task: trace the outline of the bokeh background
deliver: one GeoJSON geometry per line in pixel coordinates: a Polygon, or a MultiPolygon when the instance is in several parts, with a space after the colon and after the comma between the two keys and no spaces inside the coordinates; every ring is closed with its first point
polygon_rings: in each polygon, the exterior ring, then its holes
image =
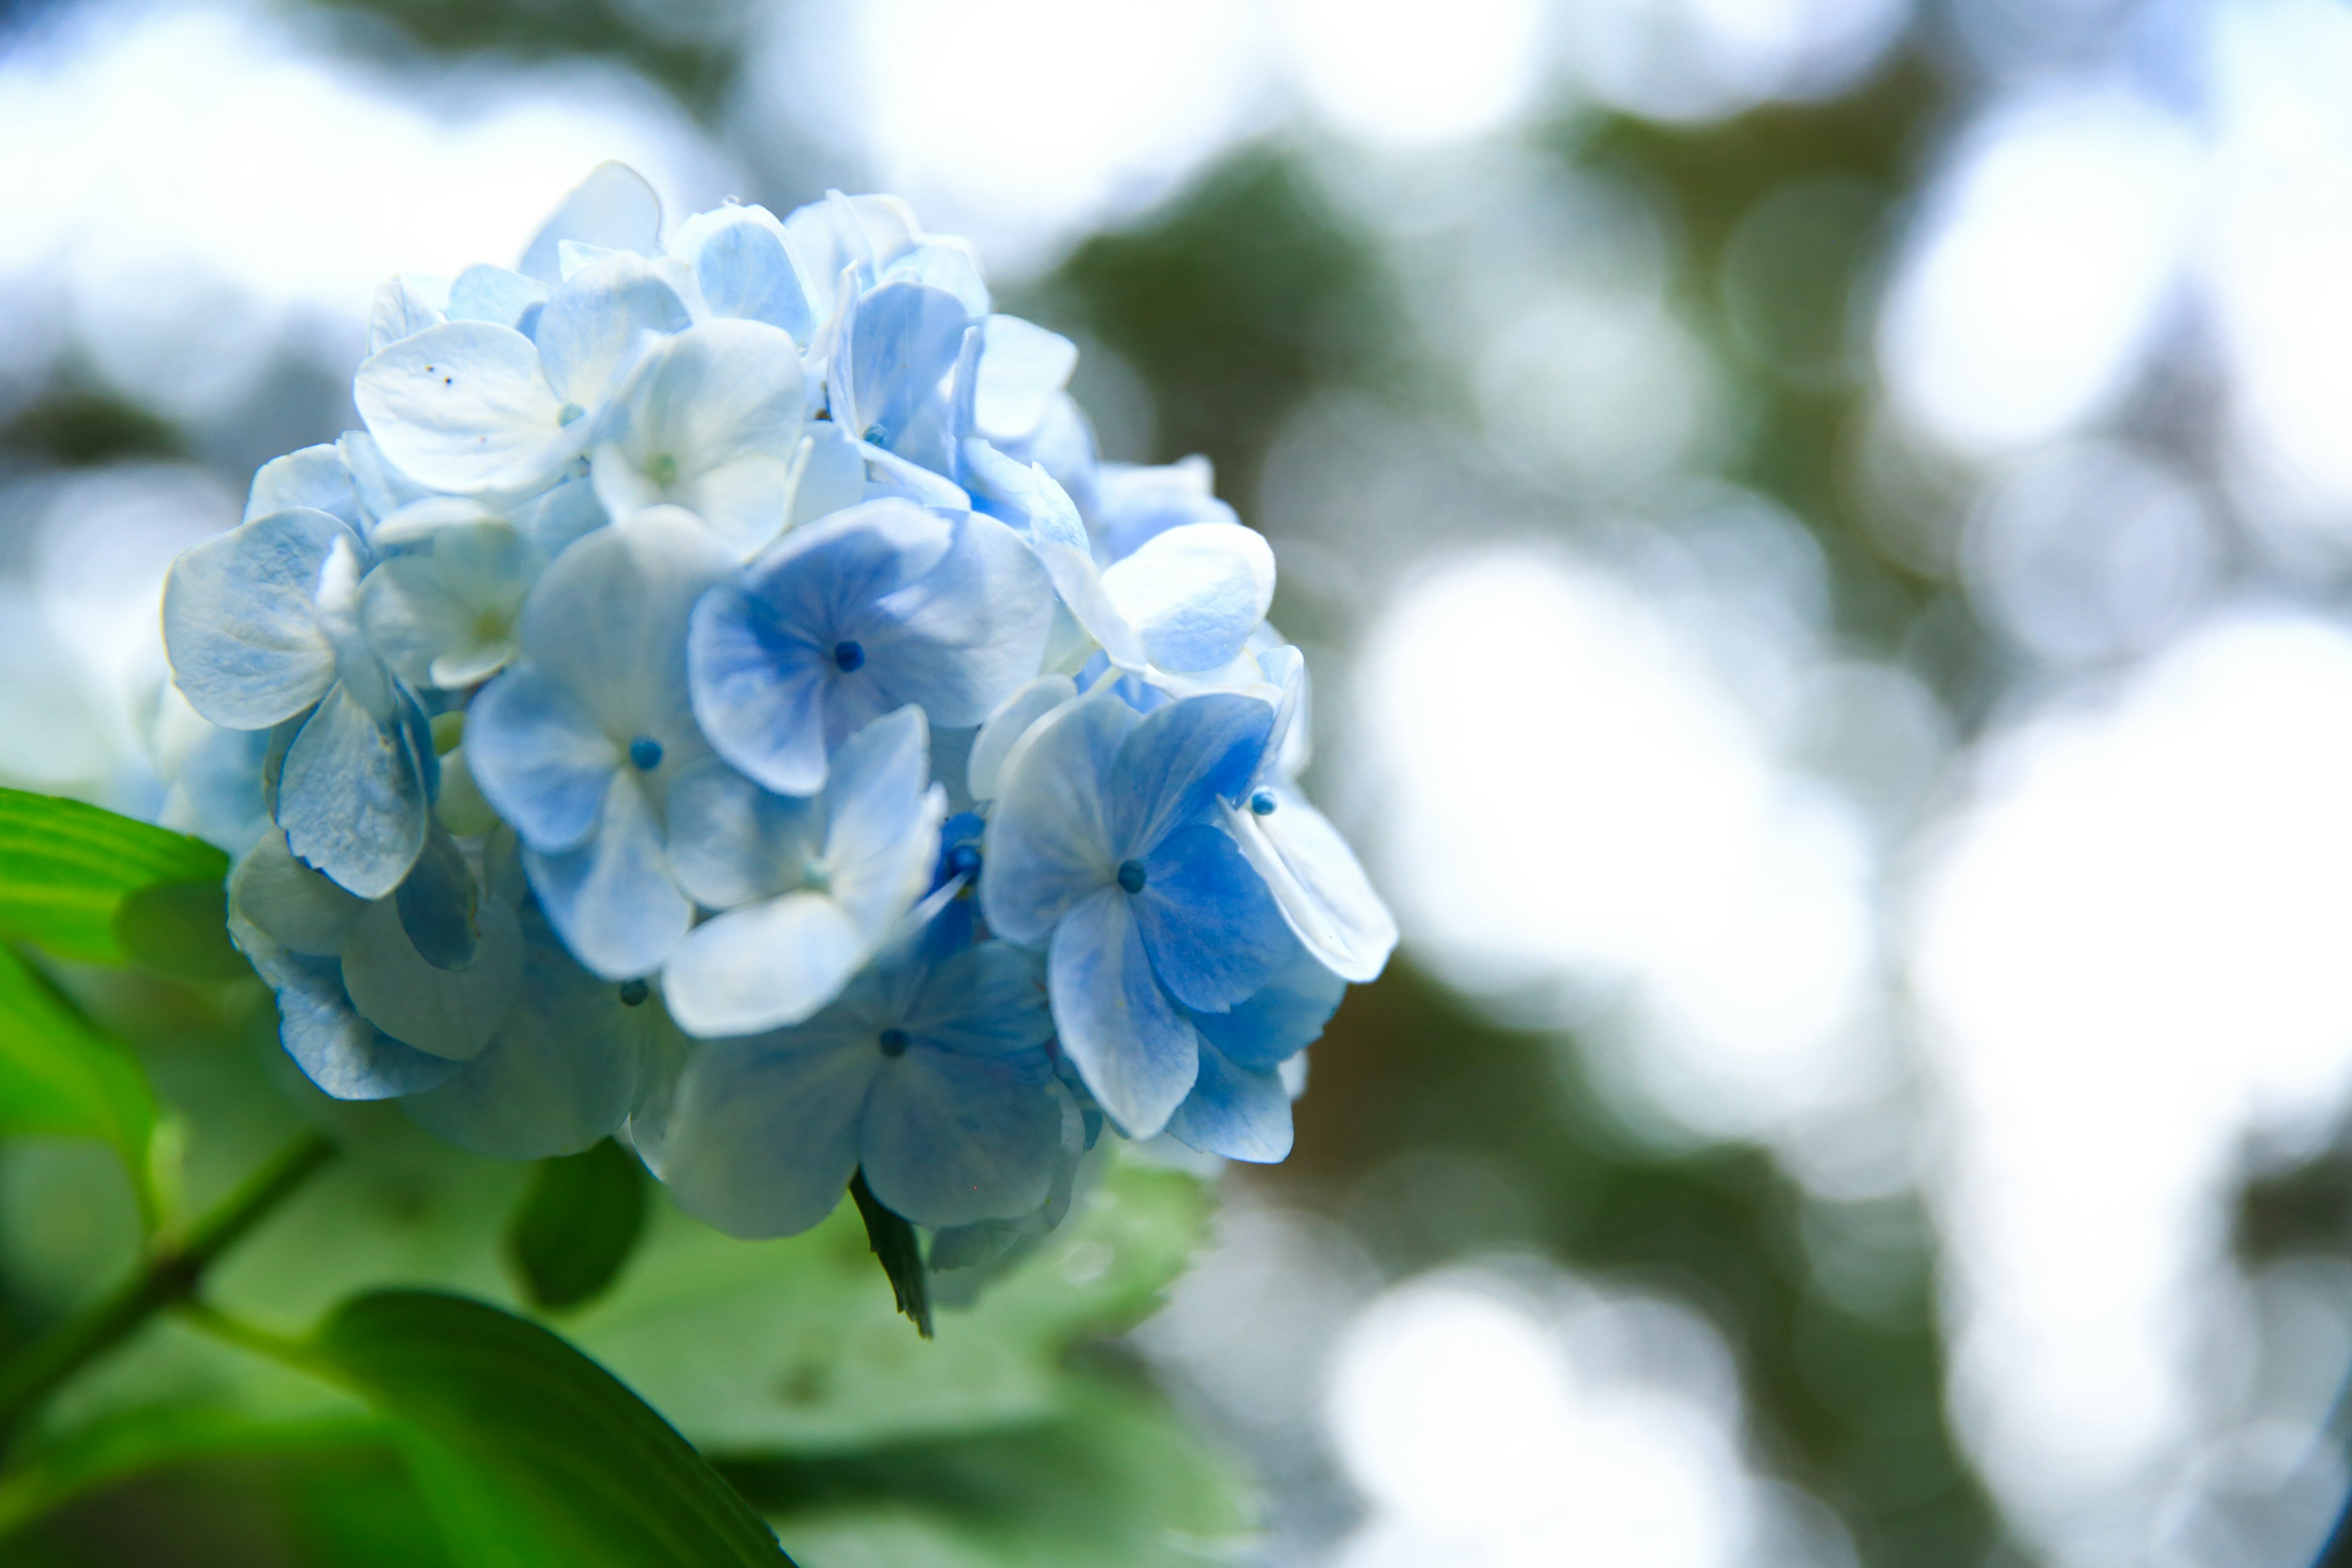
{"type": "MultiPolygon", "coordinates": [[[[1261,1491],[1260,1563],[1304,1568],[2285,1568],[2312,1560],[2347,1487],[2336,1406],[2352,1356],[2352,11],[2331,0],[22,0],[0,6],[0,781],[159,813],[156,593],[172,554],[236,519],[257,463],[346,427],[369,295],[382,276],[507,258],[595,162],[629,161],[680,215],[735,195],[782,209],[834,187],[891,190],[980,246],[1002,300],[1082,343],[1077,389],[1113,458],[1212,458],[1222,491],[1278,549],[1277,623],[1307,649],[1317,685],[1315,782],[1398,909],[1405,946],[1318,1046],[1291,1162],[1225,1173],[1214,1245],[1131,1347],[1261,1491]]],[[[0,1212],[46,1191],[16,1155],[0,1167],[0,1212]]],[[[24,1252],[0,1259],[8,1291],[35,1289],[24,1252]]]]}

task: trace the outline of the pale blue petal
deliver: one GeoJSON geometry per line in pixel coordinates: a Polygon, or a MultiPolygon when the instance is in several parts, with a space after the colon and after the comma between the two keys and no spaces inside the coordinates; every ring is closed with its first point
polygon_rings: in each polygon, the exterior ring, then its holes
{"type": "Polygon", "coordinates": [[[279,781],[276,816],[295,855],[362,899],[383,898],[397,888],[423,847],[430,802],[431,779],[415,742],[415,730],[397,715],[392,723],[379,723],[339,683],[302,725],[288,752],[279,781]]]}
{"type": "Polygon", "coordinates": [[[688,640],[692,707],[703,731],[719,754],[769,788],[785,794],[808,796],[823,787],[826,772],[824,697],[831,655],[809,635],[770,615],[739,585],[722,583],[703,599],[693,616],[688,640]]]}
{"type": "Polygon", "coordinates": [[[451,287],[446,313],[448,320],[488,321],[530,333],[536,309],[543,305],[550,293],[550,284],[503,268],[478,263],[459,274],[451,287]]]}
{"type": "Polygon", "coordinates": [[[632,387],[614,436],[642,468],[665,458],[681,477],[702,473],[740,458],[760,456],[787,462],[797,448],[803,421],[803,372],[798,353],[787,332],[762,322],[721,319],[687,329],[667,341],[632,387]]]}
{"type": "Polygon", "coordinates": [[[345,938],[368,905],[320,873],[302,864],[287,849],[283,833],[273,828],[265,832],[233,870],[227,889],[232,910],[278,945],[297,955],[332,959],[341,952],[345,938]]]}
{"type": "Polygon", "coordinates": [[[1147,541],[1134,553],[1102,572],[1101,582],[1108,601],[1139,637],[1148,658],[1157,667],[1180,673],[1215,669],[1236,658],[1265,618],[1274,593],[1276,575],[1273,555],[1263,536],[1236,523],[1200,522],[1171,529],[1147,541]]]}
{"type": "Polygon", "coordinates": [[[478,693],[467,711],[465,752],[472,776],[491,805],[535,848],[552,855],[577,847],[593,833],[607,790],[625,755],[571,689],[542,669],[525,663],[505,672],[478,693]]]}
{"type": "Polygon", "coordinates": [[[830,278],[815,291],[803,280],[790,255],[782,225],[762,206],[728,206],[687,219],[672,240],[672,251],[691,262],[704,301],[716,316],[761,321],[785,331],[803,345],[810,340],[816,315],[810,295],[830,293],[830,278]]]}
{"type": "Polygon", "coordinates": [[[870,442],[861,442],[857,447],[865,468],[865,483],[860,498],[866,500],[899,500],[947,511],[961,511],[970,505],[970,497],[953,480],[870,442]]]}
{"type": "Polygon", "coordinates": [[[1099,890],[1070,911],[1054,931],[1049,957],[1049,993],[1060,1045],[1096,1099],[1130,1138],[1147,1138],[1158,1132],[1192,1089],[1198,1072],[1198,1037],[1155,980],[1126,895],[1114,887],[1099,890]]]}
{"type": "Polygon", "coordinates": [[[354,384],[353,397],[378,449],[407,477],[432,489],[463,492],[536,489],[578,453],[591,432],[585,420],[566,428],[562,400],[541,375],[540,355],[531,340],[509,328],[484,321],[452,321],[388,345],[362,364],[354,384]]]}
{"type": "Polygon", "coordinates": [[[550,566],[526,601],[519,626],[520,643],[529,659],[565,684],[607,735],[624,746],[639,735],[652,736],[668,749],[700,749],[688,690],[686,644],[688,620],[697,601],[733,566],[728,552],[708,528],[672,509],[640,514],[580,539],[550,566]]]}
{"type": "Polygon", "coordinates": [[[1291,1100],[1278,1072],[1270,1068],[1247,1068],[1236,1065],[1205,1043],[1201,1050],[1199,1077],[1191,1093],[1170,1119],[1166,1130],[1181,1142],[1202,1152],[1252,1163],[1275,1163],[1287,1157],[1293,1143],[1291,1100]]]}
{"type": "Polygon", "coordinates": [[[436,819],[429,823],[424,850],[393,898],[398,921],[409,942],[428,964],[443,970],[463,970],[478,956],[481,895],[475,870],[449,830],[436,819]]]}
{"type": "Polygon", "coordinates": [[[1270,703],[1247,696],[1214,692],[1165,704],[1143,717],[1120,752],[1104,790],[1111,804],[1110,837],[1120,859],[1144,856],[1176,827],[1211,817],[1219,800],[1233,798],[1250,783],[1268,739],[1276,711],[1270,703]]]}
{"type": "Polygon", "coordinates": [[[900,1022],[911,1037],[940,1050],[975,1057],[999,1057],[1041,1047],[1054,1032],[1046,994],[1045,962],[1038,953],[1005,942],[991,940],[965,949],[929,968],[900,1022]]]}
{"type": "Polygon", "coordinates": [[[886,1060],[867,1096],[859,1138],[859,1156],[869,1185],[883,1205],[917,1225],[934,1227],[1019,1216],[1045,1201],[1060,1144],[1061,1110],[1046,1089],[1053,1076],[1043,1050],[988,1058],[964,1056],[917,1045],[895,1060],[886,1060]]]}
{"type": "Polygon", "coordinates": [[[1042,946],[1066,910],[1097,889],[1110,886],[1117,866],[1104,789],[1122,746],[1140,721],[1131,710],[1110,696],[1091,696],[1076,701],[1034,728],[1013,750],[1003,771],[1000,793],[984,840],[981,896],[991,929],[1017,942],[1042,946]]]}
{"type": "Polygon", "coordinates": [[[1264,877],[1293,931],[1319,960],[1343,979],[1362,984],[1377,977],[1398,942],[1397,924],[1340,833],[1294,788],[1279,782],[1265,786],[1276,801],[1276,810],[1263,817],[1246,809],[1226,811],[1225,818],[1239,843],[1264,877]]]}
{"type": "Polygon", "coordinates": [[[565,240],[649,255],[659,249],[660,200],[644,177],[624,163],[609,161],[597,166],[581,184],[569,193],[524,252],[519,269],[528,276],[551,285],[560,280],[559,247],[565,240]]]}
{"type": "Polygon", "coordinates": [[[663,1179],[681,1209],[738,1237],[753,1238],[795,1234],[821,1222],[841,1200],[858,1163],[858,1130],[870,1084],[881,1061],[877,1051],[855,1048],[796,1048],[788,1036],[730,1041],[703,1047],[685,1068],[664,1142],[663,1179]]]}
{"type": "Polygon", "coordinates": [[[1161,468],[1105,463],[1097,474],[1097,500],[1089,516],[1106,560],[1121,561],[1150,540],[1174,528],[1202,522],[1240,523],[1233,509],[1212,494],[1213,473],[1207,458],[1195,456],[1161,468]]]}
{"type": "Polygon", "coordinates": [[[635,775],[625,773],[613,776],[593,836],[579,847],[555,855],[527,848],[524,858],[531,884],[553,925],[582,964],[613,981],[643,976],[659,968],[688,931],[693,910],[668,873],[658,820],[635,775]]]}
{"type": "Polygon", "coordinates": [[[305,447],[267,462],[255,475],[243,520],[248,522],[277,513],[299,509],[326,512],[357,531],[362,527],[360,500],[338,445],[327,443],[305,447]]]}
{"type": "Polygon", "coordinates": [[[1015,746],[1035,724],[1076,697],[1076,686],[1067,676],[1049,675],[1030,681],[1003,700],[988,719],[972,743],[967,767],[967,787],[974,801],[992,801],[999,791],[1003,768],[1015,746]]]}
{"type": "Polygon", "coordinates": [[[919,709],[905,708],[874,721],[850,739],[835,758],[825,793],[827,832],[822,865],[833,895],[870,942],[878,942],[925,892],[939,852],[939,832],[946,813],[943,793],[929,783],[928,728],[919,709]]]}
{"type": "Polygon", "coordinates": [[[275,993],[280,1016],[280,1044],[315,1085],[334,1099],[371,1101],[414,1093],[445,1080],[461,1065],[412,1049],[384,1036],[350,1006],[333,961],[301,958],[278,951],[250,928],[240,933],[231,922],[239,945],[275,993]]]}
{"type": "Polygon", "coordinates": [[[871,953],[870,942],[836,901],[819,892],[797,892],[723,912],[696,927],[679,945],[664,973],[664,992],[672,1016],[686,1032],[705,1038],[749,1034],[803,1021],[832,1002],[871,953]]]}
{"type": "Polygon", "coordinates": [[[666,337],[691,325],[691,315],[678,290],[685,273],[681,263],[651,261],[635,255],[619,252],[564,280],[541,311],[535,339],[546,382],[558,397],[591,413],[621,390],[624,382],[643,358],[666,337]]]}
{"type": "Polygon", "coordinates": [[[372,302],[369,321],[368,353],[372,353],[445,321],[449,289],[446,281],[401,274],[381,284],[372,302]]]}
{"type": "Polygon", "coordinates": [[[574,476],[562,480],[538,497],[514,510],[509,521],[543,555],[551,561],[577,540],[611,521],[596,497],[592,481],[586,476],[574,476]]]}
{"type": "Polygon", "coordinates": [[[430,1131],[456,1145],[491,1158],[526,1161],[578,1152],[614,1131],[631,1110],[651,1035],[660,1027],[658,1001],[627,1006],[614,984],[600,979],[572,961],[534,911],[525,911],[529,933],[520,1001],[482,1052],[438,1088],[404,1101],[403,1109],[430,1131]]]}
{"type": "Polygon", "coordinates": [[[977,433],[995,442],[1015,440],[1032,432],[1044,421],[1052,395],[1066,386],[1079,354],[1071,340],[1017,317],[1000,314],[986,317],[973,407],[977,433]]]}
{"type": "Polygon", "coordinates": [[[313,603],[325,561],[337,541],[358,543],[349,528],[324,512],[299,509],[266,516],[214,537],[183,552],[170,567],[163,592],[163,626],[176,685],[200,715],[232,729],[257,730],[291,718],[321,698],[335,679],[335,647],[317,617],[313,603]]]}
{"type": "Polygon", "coordinates": [[[1331,972],[1301,946],[1261,990],[1223,1013],[1199,1011],[1190,1016],[1198,1034],[1238,1066],[1254,1069],[1273,1069],[1318,1040],[1346,992],[1348,983],[1331,972]]]}
{"type": "Polygon", "coordinates": [[[1156,973],[1170,993],[1188,1007],[1213,1011],[1242,1002],[1265,985],[1296,948],[1271,892],[1232,838],[1213,824],[1197,822],[1169,834],[1143,860],[1149,880],[1133,898],[1136,918],[1156,973]]]}
{"type": "Polygon", "coordinates": [[[921,283],[954,295],[971,318],[976,320],[988,314],[991,300],[975,258],[963,240],[922,238],[904,253],[879,263],[877,276],[883,282],[900,281],[921,283]]]}
{"type": "Polygon", "coordinates": [[[815,801],[769,792],[714,755],[684,768],[670,784],[667,805],[668,850],[673,872],[682,888],[699,906],[724,910],[793,889],[802,883],[805,867],[817,858],[824,822],[815,801]]]}
{"type": "Polygon", "coordinates": [[[517,1004],[523,958],[521,935],[514,911],[498,900],[484,900],[478,908],[478,940],[473,963],[462,970],[437,969],[419,954],[408,937],[390,899],[370,906],[350,933],[341,954],[341,975],[353,1007],[389,1037],[429,1055],[464,1061],[478,1056],[517,1004]]]}
{"type": "Polygon", "coordinates": [[[334,443],[352,478],[363,516],[373,522],[390,517],[393,513],[434,493],[393,465],[376,441],[364,430],[347,431],[334,443]]]}
{"type": "Polygon", "coordinates": [[[789,525],[797,528],[855,505],[865,498],[866,464],[862,447],[834,421],[826,420],[809,426],[803,437],[808,448],[799,471],[789,525]]]}
{"type": "Polygon", "coordinates": [[[917,281],[884,283],[855,300],[839,330],[830,385],[839,417],[852,435],[887,447],[906,430],[918,407],[933,395],[954,364],[971,316],[965,303],[954,294],[917,281]]]}
{"type": "Polygon", "coordinates": [[[955,521],[952,543],[938,564],[919,580],[883,598],[845,630],[865,647],[867,660],[858,675],[874,687],[877,711],[907,703],[919,704],[935,724],[950,727],[976,726],[1002,701],[1037,674],[1053,622],[1054,585],[1030,550],[1011,530],[993,519],[967,513],[955,521]]]}

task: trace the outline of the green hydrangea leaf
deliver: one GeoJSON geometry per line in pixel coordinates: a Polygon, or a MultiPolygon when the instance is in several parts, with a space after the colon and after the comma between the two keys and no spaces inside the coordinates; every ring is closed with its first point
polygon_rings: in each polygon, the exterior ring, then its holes
{"type": "Polygon", "coordinates": [[[209,843],[69,799],[0,788],[0,940],[29,942],[59,957],[104,963],[152,962],[169,974],[193,965],[192,978],[218,978],[238,973],[220,953],[227,945],[223,933],[215,945],[188,929],[208,913],[218,926],[222,908],[199,889],[220,887],[228,870],[228,857],[209,843]],[[189,890],[150,896],[131,914],[125,928],[117,922],[128,897],[175,884],[189,890]]]}
{"type": "Polygon", "coordinates": [[[505,1249],[533,1305],[558,1311],[582,1305],[607,1289],[626,1262],[645,1226],[646,1176],[635,1155],[608,1138],[580,1154],[541,1161],[531,1185],[505,1234],[505,1249]]]}

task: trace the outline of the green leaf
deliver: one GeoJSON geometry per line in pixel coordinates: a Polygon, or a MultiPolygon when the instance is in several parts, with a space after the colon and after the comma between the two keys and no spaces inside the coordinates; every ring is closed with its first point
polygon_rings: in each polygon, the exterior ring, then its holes
{"type": "Polygon", "coordinates": [[[120,1152],[145,1206],[152,1210],[155,1174],[151,1158],[157,1117],[156,1103],[142,1069],[129,1049],[94,1026],[47,978],[14,953],[0,948],[0,1135],[50,1134],[102,1139],[120,1152]]]}
{"type": "Polygon", "coordinates": [[[642,1234],[646,1215],[645,1173],[635,1156],[608,1138],[583,1153],[541,1162],[533,1184],[506,1233],[506,1251],[534,1305],[556,1311],[577,1306],[602,1293],[616,1278],[642,1234]]]}
{"type": "Polygon", "coordinates": [[[325,1371],[411,1428],[427,1447],[416,1478],[436,1507],[495,1535],[502,1554],[478,1563],[575,1564],[587,1568],[669,1568],[788,1563],[769,1530],[723,1479],[652,1409],[610,1374],[551,1331],[478,1301],[430,1292],[394,1291],[363,1296],[337,1310],[308,1343],[325,1371]]]}
{"type": "Polygon", "coordinates": [[[118,947],[131,963],[170,978],[203,983],[234,980],[251,973],[247,962],[230,942],[226,930],[227,900],[226,883],[217,879],[162,882],[132,889],[122,897],[112,917],[112,931],[118,947]]]}
{"type": "MultiPolygon", "coordinates": [[[[127,895],[169,884],[219,885],[227,875],[228,857],[211,844],[73,800],[0,788],[0,940],[30,942],[62,958],[121,964],[138,956],[125,949],[116,919],[127,895]]],[[[169,962],[184,956],[184,939],[170,930],[187,914],[193,894],[165,895],[158,904],[131,918],[133,941],[155,942],[153,955],[169,962]]]]}
{"type": "Polygon", "coordinates": [[[567,1331],[708,1450],[719,1453],[825,1452],[1045,1420],[1055,1414],[1067,1352],[1080,1340],[1129,1328],[1149,1312],[1202,1237],[1209,1205],[1201,1183],[1185,1173],[1133,1163],[1116,1163],[1033,1258],[991,1286],[970,1310],[940,1311],[934,1342],[909,1334],[877,1274],[863,1226],[849,1203],[811,1233],[777,1242],[737,1242],[659,1204],[639,1258],[617,1288],[567,1323],[567,1331]]]}
{"type": "Polygon", "coordinates": [[[850,1458],[729,1466],[727,1470],[798,1555],[835,1568],[1174,1568],[1236,1560],[1235,1546],[1254,1528],[1253,1510],[1244,1486],[1160,1397],[1075,1375],[1065,1384],[1058,1418],[1031,1427],[972,1437],[901,1446],[850,1458]]]}
{"type": "Polygon", "coordinates": [[[921,1241],[913,1225],[880,1203],[872,1192],[860,1168],[854,1175],[848,1189],[866,1230],[869,1247],[890,1281],[898,1310],[914,1323],[921,1339],[929,1340],[936,1334],[921,1241]]]}

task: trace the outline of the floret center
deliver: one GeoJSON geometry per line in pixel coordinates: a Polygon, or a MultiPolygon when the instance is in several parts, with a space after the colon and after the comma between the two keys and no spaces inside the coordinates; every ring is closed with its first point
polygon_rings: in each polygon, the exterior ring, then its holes
{"type": "Polygon", "coordinates": [[[908,1047],[910,1041],[906,1030],[891,1026],[881,1031],[878,1037],[878,1042],[882,1054],[887,1058],[895,1058],[903,1055],[908,1047]]]}
{"type": "Polygon", "coordinates": [[[663,759],[664,748],[659,741],[650,736],[641,735],[631,741],[628,749],[629,761],[640,771],[650,772],[658,766],[663,759]]]}
{"type": "Polygon", "coordinates": [[[1264,816],[1272,815],[1277,807],[1276,798],[1269,789],[1260,789],[1253,794],[1249,801],[1249,807],[1254,816],[1264,816]]]}
{"type": "Polygon", "coordinates": [[[838,669],[845,673],[856,672],[866,663],[866,656],[861,644],[854,640],[844,640],[837,643],[832,650],[832,657],[838,669]]]}
{"type": "Polygon", "coordinates": [[[1116,872],[1117,884],[1129,894],[1140,893],[1148,883],[1148,874],[1145,867],[1139,860],[1130,859],[1121,863],[1116,872]]]}

